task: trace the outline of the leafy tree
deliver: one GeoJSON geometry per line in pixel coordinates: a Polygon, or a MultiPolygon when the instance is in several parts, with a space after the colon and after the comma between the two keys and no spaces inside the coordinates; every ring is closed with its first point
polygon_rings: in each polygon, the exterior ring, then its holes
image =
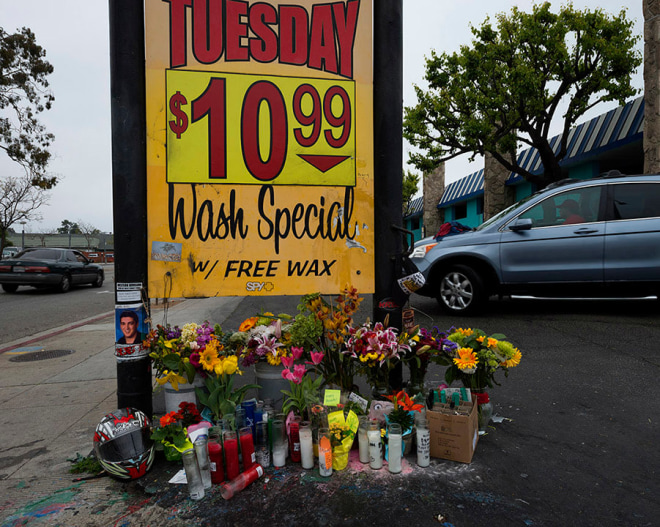
{"type": "Polygon", "coordinates": [[[409,207],[412,199],[417,192],[420,179],[418,175],[410,171],[404,171],[403,175],[402,192],[403,209],[404,215],[409,207]]]}
{"type": "Polygon", "coordinates": [[[46,51],[37,44],[35,36],[29,28],[22,28],[18,33],[10,34],[0,27],[0,110],[4,110],[0,122],[0,148],[14,161],[20,164],[31,177],[33,185],[45,189],[51,188],[57,183],[57,178],[47,176],[46,169],[51,155],[48,149],[54,138],[37,119],[37,114],[51,107],[54,97],[48,89],[49,83],[46,77],[53,72],[53,66],[45,60],[46,51]]]}
{"type": "Polygon", "coordinates": [[[54,69],[45,59],[45,52],[36,42],[35,35],[26,27],[13,34],[9,34],[0,26],[0,149],[23,169],[19,177],[13,174],[0,176],[0,250],[6,244],[6,231],[16,222],[40,219],[36,211],[48,199],[44,192],[57,184],[57,179],[46,172],[51,153],[48,149],[54,138],[38,120],[37,115],[51,106],[55,98],[49,90],[47,77],[54,69]]]}
{"type": "Polygon", "coordinates": [[[78,223],[72,222],[66,219],[61,221],[61,226],[56,229],[59,234],[81,234],[81,230],[78,223]]]}
{"type": "Polygon", "coordinates": [[[471,158],[489,152],[506,168],[521,175],[541,188],[561,178],[560,162],[567,154],[568,132],[580,117],[600,102],[617,101],[622,104],[638,92],[630,84],[631,75],[642,62],[641,53],[634,48],[641,37],[632,33],[632,24],[623,10],[617,15],[610,15],[599,9],[579,11],[569,4],[552,13],[548,1],[526,13],[514,7],[510,14],[498,13],[496,28],[487,19],[479,28],[471,27],[474,38],[471,46],[462,46],[459,52],[449,55],[432,52],[426,63],[427,91],[415,86],[418,104],[405,109],[404,137],[420,151],[410,155],[411,164],[424,172],[432,171],[441,162],[468,152],[471,158]],[[534,175],[517,164],[516,148],[522,143],[539,150],[544,169],[543,175],[534,175]],[[550,123],[563,112],[562,140],[554,152],[549,143],[550,123]]]}

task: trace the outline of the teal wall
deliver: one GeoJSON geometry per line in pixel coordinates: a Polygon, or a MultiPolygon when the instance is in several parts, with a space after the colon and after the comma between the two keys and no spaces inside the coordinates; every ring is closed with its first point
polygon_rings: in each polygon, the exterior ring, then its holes
{"type": "Polygon", "coordinates": [[[450,206],[449,208],[445,209],[445,221],[457,221],[462,224],[471,227],[475,227],[479,225],[483,222],[483,212],[479,213],[479,201],[484,198],[481,196],[480,196],[467,200],[466,216],[464,217],[457,218],[456,213],[457,209],[460,204],[450,206]]]}
{"type": "MultiPolygon", "coordinates": [[[[415,241],[419,240],[423,237],[422,233],[423,221],[423,214],[417,214],[419,215],[404,218],[403,225],[404,228],[413,232],[415,241]]],[[[433,235],[436,233],[427,233],[427,235],[433,235]]]]}

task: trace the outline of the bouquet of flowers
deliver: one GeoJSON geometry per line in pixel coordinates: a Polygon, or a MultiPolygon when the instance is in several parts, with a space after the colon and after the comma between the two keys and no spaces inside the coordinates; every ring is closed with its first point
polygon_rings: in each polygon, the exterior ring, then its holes
{"type": "MultiPolygon", "coordinates": [[[[303,347],[291,346],[291,356],[282,356],[281,361],[283,366],[282,377],[289,380],[290,390],[281,390],[284,396],[284,400],[282,410],[285,415],[292,411],[302,416],[307,420],[311,420],[311,408],[320,401],[320,388],[324,381],[324,378],[316,372],[316,376],[312,377],[305,364],[295,364],[296,361],[304,357],[304,351],[303,347]]],[[[312,363],[307,362],[316,366],[323,360],[323,354],[312,352],[312,363]]]]}
{"type": "Polygon", "coordinates": [[[187,438],[187,427],[193,424],[199,423],[202,419],[200,414],[196,407],[193,403],[182,402],[179,407],[179,410],[170,412],[161,417],[159,424],[161,425],[152,432],[151,437],[154,441],[158,441],[165,445],[173,448],[180,452],[193,448],[193,446],[187,438]]]}
{"type": "Polygon", "coordinates": [[[497,370],[502,370],[507,378],[509,369],[518,365],[522,356],[520,350],[505,340],[505,336],[501,334],[488,335],[480,329],[451,328],[447,339],[454,345],[445,347],[452,362],[445,375],[446,381],[450,384],[455,380],[460,380],[464,386],[476,391],[484,390],[487,386],[492,388],[494,384],[499,385],[494,376],[497,370]]]}
{"type": "Polygon", "coordinates": [[[354,387],[353,379],[356,373],[356,365],[350,357],[343,353],[344,347],[348,339],[350,328],[353,322],[353,317],[362,301],[354,287],[347,285],[337,297],[328,301],[319,293],[303,296],[298,307],[299,314],[295,317],[292,332],[295,341],[300,345],[310,350],[310,355],[319,372],[328,384],[334,384],[344,391],[351,391],[354,387]],[[315,355],[319,360],[314,359],[315,355]]]}
{"type": "Polygon", "coordinates": [[[149,355],[156,370],[158,383],[162,385],[169,382],[176,391],[179,383],[192,383],[197,373],[204,372],[200,359],[208,344],[216,337],[216,333],[222,334],[219,326],[211,327],[207,321],[200,325],[193,323],[185,324],[183,328],[159,325],[151,330],[144,342],[145,347],[150,350],[149,355]]]}
{"type": "Polygon", "coordinates": [[[409,336],[403,335],[410,347],[410,351],[404,354],[402,359],[409,369],[410,375],[409,389],[414,393],[423,393],[424,381],[430,362],[434,362],[444,365],[450,365],[452,361],[447,355],[445,348],[447,345],[451,351],[454,347],[454,343],[447,340],[447,333],[441,331],[436,327],[429,329],[416,327],[409,336]]]}
{"type": "Polygon", "coordinates": [[[257,316],[249,317],[240,324],[239,330],[231,334],[226,341],[227,345],[234,350],[241,359],[242,366],[247,367],[261,361],[276,366],[281,365],[281,357],[286,355],[291,345],[290,324],[291,316],[284,314],[276,316],[271,313],[264,313],[257,316]]]}
{"type": "Polygon", "coordinates": [[[411,432],[414,424],[414,411],[420,412],[424,406],[423,404],[415,403],[405,391],[402,390],[392,395],[385,397],[393,403],[393,408],[386,416],[387,423],[396,423],[400,425],[403,434],[411,432]]]}
{"type": "MultiPolygon", "coordinates": [[[[219,420],[226,414],[233,413],[236,407],[244,398],[248,390],[259,388],[257,384],[247,384],[235,390],[233,386],[234,375],[243,375],[238,366],[238,358],[231,349],[227,349],[221,341],[222,335],[221,331],[218,327],[217,334],[211,335],[209,342],[205,345],[204,349],[195,360],[194,366],[200,368],[204,381],[205,389],[199,388],[195,389],[199,402],[206,407],[211,414],[209,418],[219,420]]],[[[191,355],[191,363],[193,359],[191,355]]]]}
{"type": "Polygon", "coordinates": [[[357,327],[349,327],[349,336],[344,354],[352,359],[357,364],[356,368],[359,373],[366,376],[371,385],[378,390],[387,390],[389,371],[401,360],[403,355],[411,352],[411,348],[407,341],[407,334],[397,335],[396,329],[389,327],[380,322],[372,324],[368,321],[357,327]]]}
{"type": "Polygon", "coordinates": [[[345,407],[341,406],[336,410],[331,412],[327,415],[333,452],[333,469],[337,470],[341,470],[345,469],[348,463],[348,458],[359,424],[359,420],[356,414],[351,410],[345,411],[345,407]]]}

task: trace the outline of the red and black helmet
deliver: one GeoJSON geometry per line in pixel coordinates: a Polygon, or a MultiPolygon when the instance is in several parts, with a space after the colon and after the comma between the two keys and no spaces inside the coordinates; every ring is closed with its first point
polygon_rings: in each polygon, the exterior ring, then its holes
{"type": "Polygon", "coordinates": [[[118,479],[127,480],[136,479],[142,476],[151,468],[155,456],[154,444],[151,438],[150,421],[146,414],[136,408],[122,408],[105,415],[96,428],[94,439],[94,449],[98,460],[107,473],[118,479]]]}

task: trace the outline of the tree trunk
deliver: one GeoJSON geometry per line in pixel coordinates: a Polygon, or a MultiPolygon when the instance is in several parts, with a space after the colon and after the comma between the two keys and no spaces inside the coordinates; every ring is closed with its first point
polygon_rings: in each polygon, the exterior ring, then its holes
{"type": "Polygon", "coordinates": [[[658,42],[660,38],[660,0],[643,0],[644,26],[644,103],[645,101],[643,140],[644,160],[644,173],[649,174],[660,173],[660,119],[658,115],[660,108],[660,76],[659,72],[660,58],[660,47],[658,42]]]}

